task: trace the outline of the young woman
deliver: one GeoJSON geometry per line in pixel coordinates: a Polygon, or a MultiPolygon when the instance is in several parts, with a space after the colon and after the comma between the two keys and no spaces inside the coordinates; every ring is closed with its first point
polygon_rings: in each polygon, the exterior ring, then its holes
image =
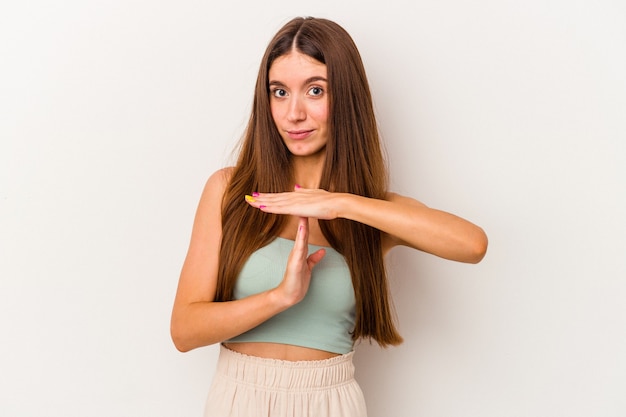
{"type": "Polygon", "coordinates": [[[272,39],[262,59],[255,90],[253,107],[236,166],[217,171],[207,180],[195,218],[189,249],[182,270],[172,313],[171,334],[176,347],[182,352],[216,343],[221,343],[218,365],[206,406],[205,416],[315,416],[366,416],[365,400],[353,376],[353,346],[360,338],[373,339],[383,346],[396,345],[402,342],[392,319],[384,262],[385,253],[399,244],[459,262],[478,263],[484,256],[488,241],[482,229],[458,216],[427,207],[419,201],[387,191],[387,178],[368,83],[359,52],[346,30],[330,20],[297,17],[286,24],[272,39]]]}

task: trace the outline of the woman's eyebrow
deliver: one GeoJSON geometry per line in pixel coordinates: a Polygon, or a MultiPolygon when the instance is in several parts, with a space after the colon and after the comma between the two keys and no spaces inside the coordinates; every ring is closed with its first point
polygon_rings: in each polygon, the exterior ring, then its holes
{"type": "MultiPolygon", "coordinates": [[[[307,79],[303,82],[303,86],[304,85],[320,81],[327,82],[327,79],[321,76],[314,76],[307,79]]],[[[278,86],[283,87],[286,85],[280,81],[276,80],[270,80],[269,83],[270,86],[278,86]]]]}
{"type": "Polygon", "coordinates": [[[315,76],[311,77],[306,80],[305,79],[305,84],[308,84],[319,81],[327,82],[327,79],[321,76],[315,76]]]}

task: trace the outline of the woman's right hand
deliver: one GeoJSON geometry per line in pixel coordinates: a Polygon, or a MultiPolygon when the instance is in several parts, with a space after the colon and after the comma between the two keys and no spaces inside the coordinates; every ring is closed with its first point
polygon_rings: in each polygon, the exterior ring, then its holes
{"type": "Polygon", "coordinates": [[[299,221],[298,228],[293,248],[289,256],[283,280],[276,290],[279,296],[289,305],[294,305],[301,301],[305,296],[309,288],[312,271],[314,267],[325,255],[325,249],[320,249],[308,256],[308,237],[309,231],[308,218],[301,217],[299,221]]]}

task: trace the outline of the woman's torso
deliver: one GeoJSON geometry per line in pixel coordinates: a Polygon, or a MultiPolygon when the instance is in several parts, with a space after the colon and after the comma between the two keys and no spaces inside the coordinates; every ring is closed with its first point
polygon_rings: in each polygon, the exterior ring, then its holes
{"type": "MultiPolygon", "coordinates": [[[[225,342],[224,345],[228,348],[237,352],[253,356],[292,361],[315,360],[321,360],[340,355],[338,353],[307,347],[281,343],[263,342],[244,342],[233,343],[225,342]]],[[[309,244],[317,246],[331,246],[322,233],[317,221],[313,219],[309,219],[309,244]]],[[[297,228],[298,217],[290,217],[285,227],[278,237],[289,240],[295,240],[295,232],[297,228]]]]}

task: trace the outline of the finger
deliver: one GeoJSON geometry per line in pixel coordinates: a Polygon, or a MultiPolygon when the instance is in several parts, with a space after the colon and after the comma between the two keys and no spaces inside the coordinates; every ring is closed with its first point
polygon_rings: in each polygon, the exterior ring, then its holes
{"type": "Polygon", "coordinates": [[[306,217],[300,217],[299,220],[298,225],[298,229],[296,239],[297,241],[302,242],[307,245],[308,245],[308,218],[306,217]]]}
{"type": "Polygon", "coordinates": [[[266,206],[257,200],[260,198],[260,194],[255,192],[253,195],[245,195],[245,201],[251,206],[262,210],[266,208],[266,206]]]}
{"type": "Polygon", "coordinates": [[[257,197],[259,196],[254,196],[246,194],[244,197],[246,202],[252,206],[255,207],[258,205],[257,202],[257,197]]]}
{"type": "Polygon", "coordinates": [[[300,217],[298,225],[298,230],[297,232],[294,246],[294,250],[299,251],[303,258],[306,258],[308,251],[308,218],[304,217],[300,217]]]}
{"type": "Polygon", "coordinates": [[[312,269],[316,264],[322,260],[326,253],[325,248],[324,250],[323,248],[318,250],[312,254],[307,258],[307,263],[310,269],[312,269]]]}

